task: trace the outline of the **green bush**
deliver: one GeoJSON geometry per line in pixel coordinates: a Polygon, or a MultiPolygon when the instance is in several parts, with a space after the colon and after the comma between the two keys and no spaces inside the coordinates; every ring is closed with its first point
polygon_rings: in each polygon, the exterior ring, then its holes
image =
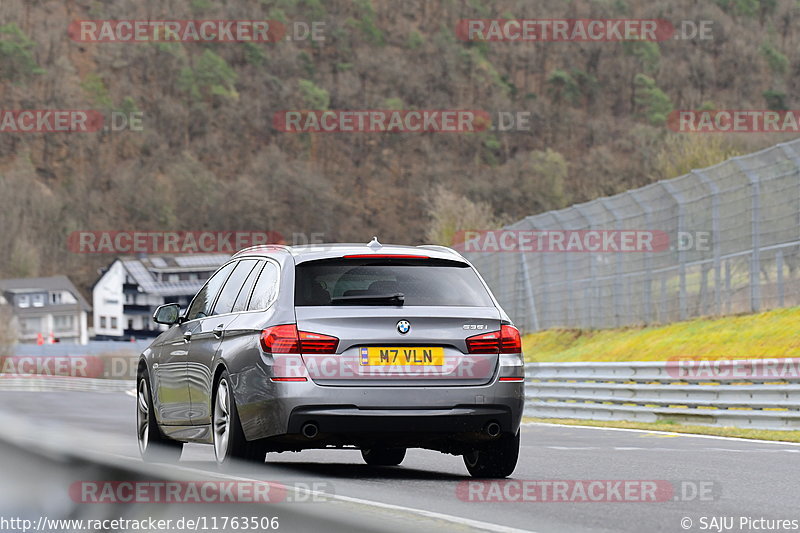
{"type": "Polygon", "coordinates": [[[34,57],[35,43],[25,35],[15,22],[0,26],[0,80],[14,81],[45,73],[44,69],[40,68],[34,57]]]}
{"type": "Polygon", "coordinates": [[[92,103],[102,108],[109,109],[112,107],[112,101],[108,89],[100,76],[94,73],[89,73],[81,84],[81,87],[88,96],[92,103]]]}
{"type": "Polygon", "coordinates": [[[328,109],[330,98],[328,91],[319,87],[310,80],[303,79],[298,81],[298,86],[305,105],[310,109],[323,110],[328,109]]]}
{"type": "Polygon", "coordinates": [[[773,73],[778,74],[784,74],[788,71],[789,62],[786,56],[782,53],[769,42],[766,42],[761,45],[760,50],[761,53],[764,57],[773,73]]]}
{"type": "Polygon", "coordinates": [[[672,110],[673,106],[668,96],[660,89],[656,85],[653,79],[643,74],[637,74],[634,79],[635,91],[635,102],[637,107],[643,114],[647,120],[651,125],[658,126],[665,124],[667,117],[672,110]]]}
{"type": "Polygon", "coordinates": [[[189,94],[190,98],[197,100],[211,96],[217,96],[234,100],[238,99],[238,94],[234,86],[237,79],[236,73],[227,63],[224,59],[210,50],[205,50],[203,54],[199,57],[194,68],[188,67],[183,68],[180,73],[178,83],[179,88],[189,94]]]}

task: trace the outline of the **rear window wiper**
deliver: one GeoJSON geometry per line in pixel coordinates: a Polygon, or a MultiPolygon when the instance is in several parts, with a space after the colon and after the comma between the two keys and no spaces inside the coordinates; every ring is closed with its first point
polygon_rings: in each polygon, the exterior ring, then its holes
{"type": "Polygon", "coordinates": [[[334,297],[330,300],[333,305],[357,305],[361,304],[366,305],[380,305],[384,304],[403,305],[405,297],[404,293],[396,293],[394,294],[382,295],[378,294],[370,295],[364,295],[344,296],[334,297]]]}

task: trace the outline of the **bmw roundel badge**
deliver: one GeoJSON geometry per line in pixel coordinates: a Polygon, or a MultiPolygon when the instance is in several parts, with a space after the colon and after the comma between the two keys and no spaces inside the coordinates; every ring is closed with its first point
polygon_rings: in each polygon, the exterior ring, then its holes
{"type": "Polygon", "coordinates": [[[411,326],[409,322],[406,320],[400,320],[397,324],[397,331],[401,334],[405,334],[409,332],[411,326]]]}

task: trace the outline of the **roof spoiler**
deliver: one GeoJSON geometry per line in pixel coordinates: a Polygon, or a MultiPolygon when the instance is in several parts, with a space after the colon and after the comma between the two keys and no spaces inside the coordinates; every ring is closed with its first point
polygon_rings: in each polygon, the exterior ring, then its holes
{"type": "Polygon", "coordinates": [[[289,253],[290,247],[286,245],[272,244],[261,245],[251,246],[243,249],[235,253],[232,257],[233,258],[250,253],[260,253],[272,251],[285,251],[289,253]]]}
{"type": "Polygon", "coordinates": [[[432,250],[439,251],[451,254],[463,259],[463,256],[457,251],[451,248],[445,246],[437,245],[417,245],[418,248],[428,249],[432,250]]]}

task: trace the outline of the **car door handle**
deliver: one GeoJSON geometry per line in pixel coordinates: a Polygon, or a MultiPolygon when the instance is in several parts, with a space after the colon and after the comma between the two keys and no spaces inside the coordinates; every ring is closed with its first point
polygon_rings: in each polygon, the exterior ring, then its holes
{"type": "Polygon", "coordinates": [[[223,334],[224,324],[220,324],[214,328],[213,330],[213,334],[218,340],[223,334]]]}
{"type": "Polygon", "coordinates": [[[183,333],[184,342],[186,342],[187,343],[191,341],[192,336],[192,332],[191,331],[187,331],[183,333]]]}

